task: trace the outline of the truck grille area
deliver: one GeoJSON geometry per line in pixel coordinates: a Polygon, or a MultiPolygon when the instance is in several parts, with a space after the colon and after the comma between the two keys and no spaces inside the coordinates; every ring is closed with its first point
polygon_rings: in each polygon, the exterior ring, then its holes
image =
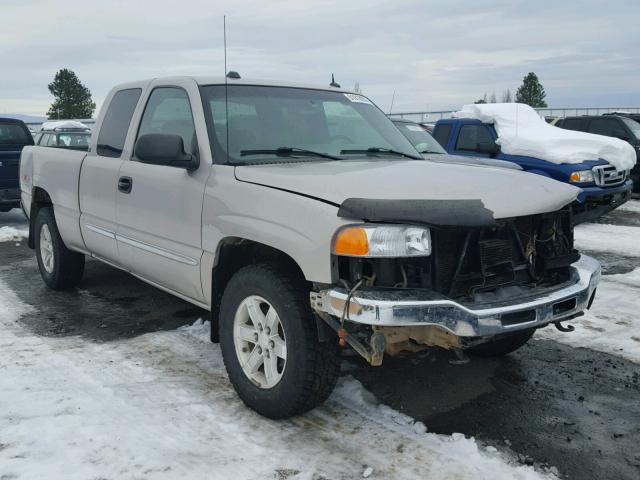
{"type": "Polygon", "coordinates": [[[452,298],[471,297],[477,293],[491,291],[501,286],[522,285],[531,285],[566,281],[569,276],[569,266],[578,259],[579,255],[573,248],[573,236],[570,213],[565,211],[542,215],[523,217],[500,221],[496,227],[487,229],[464,229],[448,230],[440,229],[432,232],[434,257],[433,285],[435,290],[452,298]],[[446,252],[443,256],[439,252],[446,252]]]}
{"type": "Polygon", "coordinates": [[[626,170],[618,171],[613,165],[598,165],[592,169],[593,174],[596,185],[605,187],[619,185],[623,183],[626,179],[626,170]]]}
{"type": "Polygon", "coordinates": [[[364,277],[367,286],[389,288],[419,288],[428,289],[459,301],[471,300],[483,293],[497,291],[500,287],[515,286],[551,286],[568,281],[570,277],[570,265],[580,257],[573,247],[573,232],[571,224],[571,214],[567,209],[559,212],[500,220],[494,228],[431,228],[432,252],[431,257],[409,258],[367,259],[348,257],[334,257],[334,277],[351,286],[364,277]]]}

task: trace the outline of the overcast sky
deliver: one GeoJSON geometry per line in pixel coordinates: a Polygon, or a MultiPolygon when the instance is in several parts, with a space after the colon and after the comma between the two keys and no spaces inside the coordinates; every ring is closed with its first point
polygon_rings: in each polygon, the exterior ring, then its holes
{"type": "Polygon", "coordinates": [[[46,87],[59,68],[71,68],[90,89],[99,107],[111,86],[124,81],[173,74],[223,74],[222,17],[227,14],[228,66],[247,77],[328,84],[332,71],[343,87],[353,88],[355,83],[387,112],[395,90],[394,111],[453,109],[495,91],[498,99],[508,87],[514,92],[527,72],[536,71],[547,92],[547,102],[552,106],[640,106],[640,0],[579,1],[515,0],[406,1],[396,0],[291,1],[111,0],[0,0],[0,113],[45,114],[52,100],[46,87]]]}

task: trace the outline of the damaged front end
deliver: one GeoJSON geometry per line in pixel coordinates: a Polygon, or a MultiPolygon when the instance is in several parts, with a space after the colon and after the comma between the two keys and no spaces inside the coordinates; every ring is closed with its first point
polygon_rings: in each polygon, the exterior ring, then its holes
{"type": "MultiPolygon", "coordinates": [[[[460,350],[485,342],[498,335],[525,329],[537,328],[581,315],[591,304],[600,275],[600,266],[594,259],[581,255],[574,249],[571,212],[567,209],[549,213],[496,220],[479,211],[476,204],[474,221],[467,221],[471,226],[460,224],[468,219],[460,217],[450,220],[448,225],[434,224],[433,219],[415,218],[416,223],[429,226],[431,249],[429,256],[384,258],[332,255],[334,286],[327,288],[319,286],[311,295],[311,305],[317,313],[349,340],[358,342],[368,355],[357,349],[371,364],[381,364],[382,352],[393,355],[405,351],[415,351],[430,346],[460,350]]],[[[386,215],[372,220],[376,222],[397,221],[410,222],[409,218],[394,218],[386,215]]]]}

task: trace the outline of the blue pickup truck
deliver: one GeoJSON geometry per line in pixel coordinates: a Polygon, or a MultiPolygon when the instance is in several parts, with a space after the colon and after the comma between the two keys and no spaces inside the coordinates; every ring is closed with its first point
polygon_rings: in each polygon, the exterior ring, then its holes
{"type": "Polygon", "coordinates": [[[435,125],[433,136],[448,153],[454,155],[495,158],[512,162],[521,166],[523,170],[552,178],[562,182],[574,185],[582,189],[573,207],[574,223],[580,223],[594,219],[617,207],[631,198],[633,186],[628,170],[619,171],[605,160],[586,160],[581,163],[559,164],[533,157],[504,154],[496,143],[497,134],[493,125],[469,118],[440,119],[435,125]]]}
{"type": "Polygon", "coordinates": [[[22,121],[8,118],[0,118],[0,212],[6,212],[12,209],[20,206],[19,175],[19,169],[20,157],[23,147],[27,145],[34,145],[34,140],[28,128],[22,121]]]}

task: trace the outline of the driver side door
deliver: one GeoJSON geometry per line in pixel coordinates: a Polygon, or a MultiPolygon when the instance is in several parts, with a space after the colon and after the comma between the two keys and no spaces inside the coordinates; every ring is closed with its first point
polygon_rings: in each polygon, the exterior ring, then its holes
{"type": "MultiPolygon", "coordinates": [[[[200,272],[200,264],[202,255],[201,218],[204,190],[209,171],[208,165],[201,165],[197,170],[190,172],[183,168],[142,162],[137,159],[133,148],[132,157],[123,162],[119,172],[119,186],[117,196],[117,243],[120,262],[134,274],[156,285],[200,303],[204,301],[200,272]]],[[[135,140],[144,135],[152,133],[177,135],[181,136],[187,153],[194,152],[198,155],[198,144],[192,107],[195,103],[185,88],[175,85],[153,87],[148,95],[135,140]]]]}

